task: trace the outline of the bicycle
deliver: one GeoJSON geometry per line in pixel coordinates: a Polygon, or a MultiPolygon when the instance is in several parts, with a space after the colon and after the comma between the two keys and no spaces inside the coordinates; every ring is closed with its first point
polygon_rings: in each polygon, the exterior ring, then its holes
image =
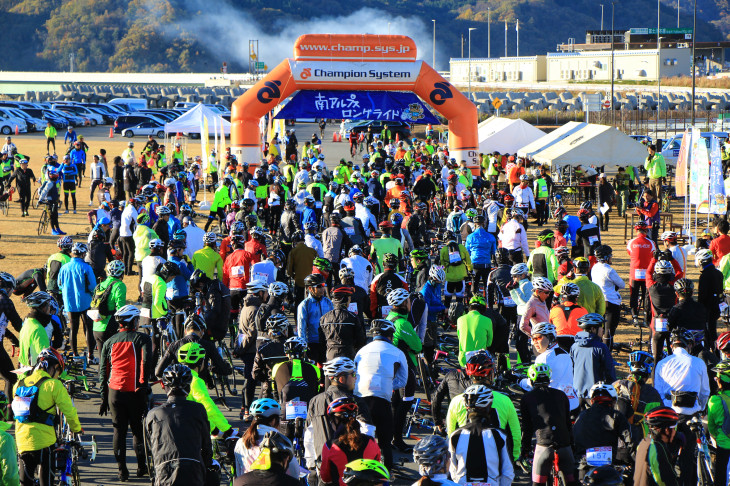
{"type": "Polygon", "coordinates": [[[409,411],[408,417],[406,421],[406,437],[413,439],[411,433],[414,426],[424,429],[430,432],[433,432],[435,428],[435,423],[431,420],[426,418],[425,416],[430,414],[430,401],[423,400],[420,398],[416,398],[413,405],[409,411]]]}
{"type": "Polygon", "coordinates": [[[7,216],[9,212],[9,203],[15,191],[15,187],[10,187],[7,192],[7,198],[4,193],[3,196],[0,196],[0,210],[4,216],[7,216]]]}
{"type": "Polygon", "coordinates": [[[696,443],[697,447],[695,451],[697,472],[697,482],[698,486],[712,486],[714,483],[714,476],[712,466],[712,462],[709,442],[706,435],[703,421],[698,416],[694,416],[686,422],[690,429],[696,435],[696,443]]]}
{"type": "Polygon", "coordinates": [[[233,365],[233,360],[232,355],[224,339],[217,341],[216,347],[217,351],[225,361],[229,363],[234,371],[229,379],[229,376],[211,373],[211,377],[213,382],[213,386],[216,396],[213,400],[221,404],[229,411],[233,410],[226,402],[226,389],[231,396],[237,396],[238,392],[236,384],[236,379],[235,368],[233,365]]]}
{"type": "MultiPolygon", "coordinates": [[[[87,460],[89,457],[86,447],[91,447],[91,462],[94,462],[98,450],[94,435],[91,437],[91,441],[82,441],[80,434],[75,434],[72,432],[64,414],[60,414],[57,427],[58,445],[55,450],[54,475],[60,472],[60,484],[64,484],[70,486],[81,486],[80,473],[78,463],[79,459],[87,460]]],[[[76,379],[62,381],[66,388],[73,403],[73,398],[76,397],[80,398],[80,394],[76,392],[76,379]]]]}
{"type": "Polygon", "coordinates": [[[39,221],[37,232],[38,236],[40,236],[48,232],[48,227],[50,223],[50,216],[49,212],[50,212],[48,204],[46,204],[41,214],[39,221]]]}
{"type": "Polygon", "coordinates": [[[42,185],[37,188],[36,188],[32,195],[31,204],[34,209],[37,209],[39,205],[40,195],[42,185]]]}

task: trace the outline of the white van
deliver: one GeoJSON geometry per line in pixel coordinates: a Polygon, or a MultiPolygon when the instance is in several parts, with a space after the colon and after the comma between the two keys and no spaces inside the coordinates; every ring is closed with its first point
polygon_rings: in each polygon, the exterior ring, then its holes
{"type": "MultiPolygon", "coordinates": [[[[683,136],[683,133],[678,133],[671,137],[663,144],[661,153],[664,158],[666,163],[676,166],[677,160],[679,154],[683,136]]],[[[709,150],[710,146],[710,142],[713,135],[718,137],[721,143],[725,141],[728,137],[728,132],[701,132],[700,135],[704,140],[709,150]]]]}
{"type": "Polygon", "coordinates": [[[148,101],[143,98],[115,98],[108,101],[107,104],[116,105],[123,105],[129,107],[131,110],[136,111],[146,109],[148,108],[148,101]]]}

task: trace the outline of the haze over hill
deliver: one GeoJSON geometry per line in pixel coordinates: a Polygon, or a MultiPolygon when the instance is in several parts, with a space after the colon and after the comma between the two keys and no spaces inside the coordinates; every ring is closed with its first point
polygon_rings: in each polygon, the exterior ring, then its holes
{"type": "MultiPolygon", "coordinates": [[[[448,69],[448,58],[461,56],[461,34],[467,54],[466,33],[469,26],[478,28],[472,34],[472,57],[487,57],[487,8],[491,8],[491,55],[504,56],[504,20],[508,21],[508,55],[516,55],[515,20],[520,20],[520,55],[531,55],[554,51],[557,44],[573,37],[580,43],[586,29],[599,29],[601,13],[600,0],[496,0],[465,3],[456,0],[362,0],[355,5],[347,0],[326,0],[326,9],[321,8],[322,2],[305,2],[290,0],[24,0],[0,0],[0,9],[6,24],[12,26],[12,34],[0,37],[3,58],[1,70],[69,70],[69,55],[74,55],[74,71],[217,72],[225,61],[232,72],[248,71],[249,39],[259,39],[259,58],[271,68],[291,53],[293,41],[301,34],[313,32],[399,34],[409,35],[417,41],[420,58],[430,61],[432,57],[432,19],[436,19],[437,69],[448,69]]],[[[698,0],[698,40],[726,40],[730,34],[730,8],[728,0],[698,0]]],[[[652,0],[624,0],[616,5],[615,28],[656,26],[656,3],[652,0]]],[[[668,0],[662,7],[662,27],[676,27],[676,0],[668,0]]],[[[680,26],[691,27],[691,2],[681,3],[680,26]]],[[[604,28],[610,28],[610,2],[605,1],[604,28]]]]}

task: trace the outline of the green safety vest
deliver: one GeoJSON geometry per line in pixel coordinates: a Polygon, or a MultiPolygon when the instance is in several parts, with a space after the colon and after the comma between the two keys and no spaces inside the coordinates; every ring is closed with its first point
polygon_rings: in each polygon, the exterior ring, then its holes
{"type": "Polygon", "coordinates": [[[549,194],[548,192],[548,188],[547,183],[544,178],[540,178],[535,181],[537,185],[537,198],[547,198],[549,194]]]}
{"type": "Polygon", "coordinates": [[[2,171],[2,175],[3,177],[8,176],[12,171],[13,160],[9,159],[7,160],[2,162],[0,166],[0,167],[2,171]]]}

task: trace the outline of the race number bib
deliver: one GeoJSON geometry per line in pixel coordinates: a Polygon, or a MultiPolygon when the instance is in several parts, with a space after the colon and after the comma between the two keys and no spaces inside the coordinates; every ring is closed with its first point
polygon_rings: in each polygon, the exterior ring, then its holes
{"type": "Polygon", "coordinates": [[[235,266],[231,267],[231,276],[240,277],[244,276],[245,274],[245,267],[243,266],[235,266]]]}
{"type": "Polygon", "coordinates": [[[385,319],[392,309],[392,306],[382,306],[381,308],[382,318],[384,318],[385,319]]]}
{"type": "Polygon", "coordinates": [[[346,234],[349,236],[353,236],[355,235],[355,231],[354,227],[345,227],[344,229],[346,234]]]}
{"type": "Polygon", "coordinates": [[[644,280],[646,277],[646,269],[635,269],[635,273],[634,278],[636,280],[644,280]]]}
{"type": "Polygon", "coordinates": [[[269,275],[264,273],[254,272],[251,280],[256,280],[264,282],[268,282],[269,280],[269,275]]]}
{"type": "Polygon", "coordinates": [[[666,318],[660,317],[656,317],[655,320],[655,331],[658,332],[664,332],[668,331],[668,319],[666,318]]]}
{"type": "Polygon", "coordinates": [[[719,305],[720,314],[723,315],[727,312],[728,308],[728,304],[724,302],[721,302],[719,305]]]}
{"type": "Polygon", "coordinates": [[[589,245],[591,246],[598,242],[598,237],[594,235],[595,236],[589,236],[588,239],[589,245]]]}
{"type": "Polygon", "coordinates": [[[348,304],[348,311],[349,311],[356,314],[358,312],[358,308],[357,303],[352,303],[348,304]]]}
{"type": "Polygon", "coordinates": [[[569,400],[576,399],[577,395],[572,385],[568,384],[569,385],[561,385],[557,387],[559,389],[564,392],[566,396],[569,400]]]}
{"type": "Polygon", "coordinates": [[[503,304],[504,306],[513,307],[516,305],[514,301],[511,297],[504,297],[503,300],[503,304]]]}
{"type": "Polygon", "coordinates": [[[300,401],[290,401],[286,403],[286,416],[287,420],[290,420],[298,418],[307,419],[307,403],[300,401]]]}
{"type": "Polygon", "coordinates": [[[323,203],[319,201],[316,201],[315,204],[315,208],[320,209],[323,207],[323,203]]]}
{"type": "Polygon", "coordinates": [[[483,482],[467,482],[466,485],[469,486],[498,486],[498,482],[494,481],[487,480],[486,482],[482,481],[483,482]]]}
{"type": "MultiPolygon", "coordinates": [[[[99,313],[98,309],[88,309],[86,313],[89,318],[93,321],[101,321],[102,318],[99,313]]],[[[4,333],[4,328],[2,333],[3,335],[4,333]]]]}
{"type": "Polygon", "coordinates": [[[612,464],[612,447],[602,447],[590,448],[586,450],[586,461],[588,465],[595,467],[612,464]]]}
{"type": "Polygon", "coordinates": [[[140,315],[141,317],[150,318],[151,316],[151,310],[148,308],[141,307],[140,310],[140,315]]]}
{"type": "Polygon", "coordinates": [[[460,263],[462,260],[460,253],[461,252],[455,251],[451,251],[453,252],[449,252],[449,263],[454,264],[460,263]]]}

